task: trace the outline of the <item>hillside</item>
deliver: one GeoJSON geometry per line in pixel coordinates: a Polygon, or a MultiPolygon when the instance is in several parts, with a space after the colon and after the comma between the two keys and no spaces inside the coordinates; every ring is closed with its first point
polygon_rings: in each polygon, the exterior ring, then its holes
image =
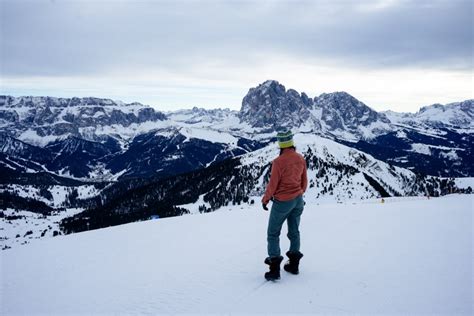
{"type": "MultiPolygon", "coordinates": [[[[264,281],[266,245],[265,232],[268,216],[258,205],[226,207],[217,212],[203,215],[193,215],[136,223],[38,241],[26,247],[20,247],[2,252],[1,314],[85,314],[244,313],[370,314],[419,314],[472,315],[472,227],[473,195],[451,195],[439,198],[389,198],[382,204],[380,200],[352,201],[341,204],[307,204],[301,223],[303,258],[298,276],[283,274],[281,280],[274,283],[264,281]]],[[[282,249],[288,246],[285,228],[282,232],[282,249]]]]}
{"type": "MultiPolygon", "coordinates": [[[[276,143],[270,143],[268,146],[243,155],[212,164],[203,169],[166,178],[157,177],[116,182],[101,186],[99,184],[70,187],[63,186],[5,185],[5,191],[0,194],[0,206],[4,206],[0,213],[0,222],[4,229],[0,231],[0,248],[5,249],[34,241],[39,238],[47,237],[62,233],[72,233],[118,225],[146,219],[157,216],[161,218],[199,212],[211,212],[230,205],[240,205],[258,203],[268,180],[272,160],[279,154],[276,143]],[[24,198],[30,198],[54,209],[44,212],[24,198]],[[30,205],[33,212],[21,211],[25,205],[30,205]]],[[[438,196],[455,192],[471,193],[474,186],[473,178],[440,178],[420,175],[406,169],[392,166],[365,153],[321,137],[309,134],[296,134],[295,139],[296,145],[307,161],[309,185],[306,196],[309,202],[320,203],[339,203],[352,199],[364,200],[381,197],[398,196],[438,196]]]]}
{"type": "MultiPolygon", "coordinates": [[[[258,202],[258,197],[262,195],[269,177],[271,162],[278,154],[278,148],[275,142],[263,148],[216,164],[203,169],[165,179],[150,179],[145,181],[119,182],[110,186],[102,191],[94,206],[84,212],[63,220],[61,224],[61,230],[66,233],[80,232],[85,230],[101,228],[148,218],[152,216],[166,217],[184,214],[183,205],[198,204],[200,212],[210,212],[229,205],[238,205],[258,202]]],[[[454,180],[419,175],[405,169],[392,166],[362,152],[327,139],[309,134],[299,134],[294,136],[296,145],[307,161],[309,187],[306,195],[311,202],[320,202],[325,201],[340,202],[350,199],[364,199],[395,196],[437,196],[455,192],[465,192],[458,188],[454,180]]]]}

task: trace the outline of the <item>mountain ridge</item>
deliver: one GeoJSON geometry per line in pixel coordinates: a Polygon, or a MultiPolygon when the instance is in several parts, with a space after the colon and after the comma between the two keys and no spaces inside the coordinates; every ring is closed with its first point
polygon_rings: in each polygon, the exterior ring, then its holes
{"type": "MultiPolygon", "coordinates": [[[[0,122],[6,134],[26,143],[44,148],[56,143],[55,156],[67,151],[56,144],[67,144],[66,139],[73,137],[100,143],[105,147],[103,153],[108,156],[112,153],[124,155],[136,138],[148,133],[169,141],[173,130],[179,129],[184,135],[183,142],[193,138],[202,141],[214,143],[225,151],[221,144],[227,144],[232,155],[257,148],[258,144],[271,141],[276,130],[282,127],[291,128],[294,133],[311,133],[329,138],[368,152],[383,160],[405,167],[415,168],[424,173],[448,176],[465,176],[474,175],[474,171],[461,166],[469,165],[474,141],[474,120],[473,115],[474,100],[424,107],[415,114],[376,111],[346,92],[323,93],[313,98],[308,97],[306,93],[287,88],[275,80],[268,80],[251,89],[242,100],[241,110],[195,108],[164,113],[136,102],[128,104],[110,99],[33,97],[19,98],[0,96],[0,122]],[[386,138],[396,137],[395,146],[390,153],[386,148],[386,138]],[[237,143],[251,144],[248,141],[256,143],[242,152],[237,143]],[[438,166],[438,170],[423,167],[417,162],[421,159],[428,165],[438,166]]],[[[64,167],[76,170],[68,175],[81,178],[96,174],[114,178],[122,176],[141,176],[161,169],[160,163],[156,160],[151,167],[136,165],[131,175],[126,163],[123,168],[109,168],[105,160],[93,155],[80,162],[81,168],[64,167]]],[[[225,156],[215,151],[215,157],[210,161],[217,161],[225,156]]],[[[177,146],[175,154],[170,153],[170,157],[183,155],[177,146]]],[[[95,148],[84,148],[84,152],[94,152],[95,148]]],[[[198,166],[209,164],[207,160],[198,166]]],[[[184,162],[191,165],[197,162],[184,162]]],[[[52,168],[53,173],[59,168],[52,168]]],[[[150,151],[150,155],[157,155],[150,151]]]]}

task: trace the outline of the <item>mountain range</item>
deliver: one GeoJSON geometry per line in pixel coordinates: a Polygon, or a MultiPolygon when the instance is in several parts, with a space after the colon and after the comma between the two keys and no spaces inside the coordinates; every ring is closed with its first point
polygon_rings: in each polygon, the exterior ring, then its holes
{"type": "MultiPolygon", "coordinates": [[[[250,90],[243,99],[240,112],[223,109],[206,110],[197,108],[166,113],[159,112],[148,106],[137,103],[127,104],[106,99],[88,98],[14,97],[0,95],[0,123],[2,127],[1,152],[16,160],[21,158],[37,165],[36,170],[44,169],[60,175],[78,178],[99,180],[160,174],[168,175],[203,167],[210,163],[257,149],[271,141],[275,131],[282,127],[289,127],[295,132],[316,134],[364,151],[382,160],[429,175],[462,177],[474,175],[472,164],[474,100],[444,105],[437,104],[422,108],[416,113],[377,112],[345,92],[326,93],[314,98],[285,87],[277,82],[269,80],[250,90]],[[33,158],[30,152],[42,152],[33,158]]],[[[3,165],[7,165],[3,157],[3,165]]]]}
{"type": "Polygon", "coordinates": [[[195,108],[164,113],[139,103],[125,103],[108,99],[0,96],[0,191],[3,208],[15,209],[18,205],[28,205],[33,200],[44,204],[42,208],[47,214],[47,207],[77,209],[63,218],[58,228],[65,233],[147,218],[152,215],[171,216],[188,212],[181,205],[200,202],[202,212],[218,209],[229,203],[250,203],[268,179],[270,162],[276,156],[275,133],[279,128],[290,128],[296,135],[298,150],[305,154],[309,169],[314,173],[311,197],[322,199],[368,198],[393,195],[444,194],[459,189],[454,180],[445,178],[474,176],[473,150],[474,136],[474,99],[445,105],[436,104],[422,108],[416,113],[377,112],[346,92],[324,93],[314,98],[285,87],[277,81],[269,80],[249,90],[243,99],[240,111],[195,108]]]}

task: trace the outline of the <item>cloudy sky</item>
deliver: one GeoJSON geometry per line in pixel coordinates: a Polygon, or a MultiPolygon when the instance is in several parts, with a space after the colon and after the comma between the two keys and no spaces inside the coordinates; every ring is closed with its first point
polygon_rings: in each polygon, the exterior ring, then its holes
{"type": "Polygon", "coordinates": [[[38,0],[0,0],[1,44],[1,93],[10,95],[93,96],[146,103],[164,111],[195,106],[210,108],[219,107],[240,108],[242,98],[249,89],[268,79],[277,80],[284,85],[313,97],[325,92],[346,91],[376,110],[416,111],[423,105],[454,102],[473,98],[473,5],[471,0],[396,0],[360,1],[341,0],[283,1],[216,1],[38,0]]]}

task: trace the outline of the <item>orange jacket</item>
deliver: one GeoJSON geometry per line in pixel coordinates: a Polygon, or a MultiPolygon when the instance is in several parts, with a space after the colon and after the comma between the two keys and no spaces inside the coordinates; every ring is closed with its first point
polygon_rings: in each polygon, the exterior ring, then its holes
{"type": "Polygon", "coordinates": [[[292,148],[289,148],[284,150],[282,154],[273,161],[270,180],[268,184],[264,195],[262,199],[262,204],[267,204],[272,197],[279,201],[287,201],[295,198],[305,192],[307,187],[307,171],[306,162],[302,155],[298,153],[292,148]]]}

